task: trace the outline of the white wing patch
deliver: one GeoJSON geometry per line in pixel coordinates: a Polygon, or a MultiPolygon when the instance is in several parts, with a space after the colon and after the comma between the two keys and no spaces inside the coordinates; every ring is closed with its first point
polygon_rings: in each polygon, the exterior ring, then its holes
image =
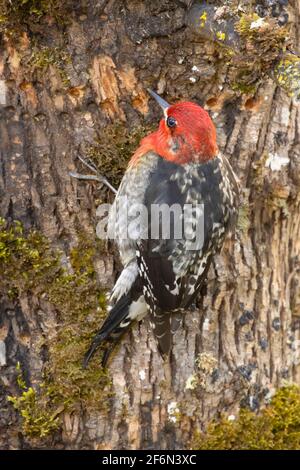
{"type": "Polygon", "coordinates": [[[126,266],[123,270],[111,292],[110,301],[114,301],[117,302],[122,296],[127,294],[134,282],[138,274],[138,267],[136,262],[133,262],[126,266]]]}
{"type": "Polygon", "coordinates": [[[175,283],[175,287],[172,289],[171,290],[170,286],[166,285],[167,290],[169,290],[170,294],[174,295],[175,296],[179,295],[180,289],[179,290],[179,285],[176,281],[175,283]]]}
{"type": "Polygon", "coordinates": [[[140,321],[148,312],[148,307],[146,303],[143,295],[141,295],[138,299],[137,301],[133,301],[130,306],[129,311],[128,317],[131,321],[135,320],[140,321]]]}

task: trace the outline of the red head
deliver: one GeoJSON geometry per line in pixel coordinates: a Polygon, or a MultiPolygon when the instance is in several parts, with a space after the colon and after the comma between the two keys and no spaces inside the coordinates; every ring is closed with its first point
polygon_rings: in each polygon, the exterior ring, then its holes
{"type": "Polygon", "coordinates": [[[174,105],[170,105],[155,93],[150,91],[151,95],[156,99],[164,111],[165,118],[160,121],[158,130],[145,138],[141,141],[141,145],[134,155],[131,163],[135,164],[141,156],[149,151],[154,151],[167,160],[180,164],[191,162],[204,162],[213,158],[217,155],[218,149],[216,142],[216,131],[213,123],[208,113],[197,104],[190,102],[182,102],[174,105]]]}

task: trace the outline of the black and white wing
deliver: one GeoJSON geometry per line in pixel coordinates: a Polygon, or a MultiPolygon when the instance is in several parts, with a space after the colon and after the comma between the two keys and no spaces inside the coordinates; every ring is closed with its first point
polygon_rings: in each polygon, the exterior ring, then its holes
{"type": "Polygon", "coordinates": [[[154,332],[157,338],[161,352],[165,353],[169,351],[171,344],[172,334],[178,322],[173,315],[190,306],[200,289],[209,268],[213,255],[220,249],[231,216],[229,204],[222,188],[223,181],[220,161],[218,158],[202,164],[177,165],[161,159],[158,164],[157,170],[151,177],[148,188],[145,194],[145,204],[148,210],[149,218],[148,239],[139,241],[137,248],[137,258],[139,273],[142,280],[144,297],[150,308],[154,332]],[[168,223],[163,216],[163,210],[160,218],[154,220],[151,210],[155,205],[169,207],[173,205],[174,201],[180,206],[181,212],[170,218],[170,236],[166,239],[162,236],[164,222],[168,223]],[[187,205],[192,206],[187,213],[191,219],[187,221],[182,215],[187,205]],[[195,244],[196,230],[202,231],[199,242],[195,244]],[[180,225],[183,232],[182,236],[177,239],[178,229],[180,225]],[[155,223],[154,232],[160,235],[155,239],[152,232],[155,223]],[[188,222],[188,231],[184,233],[184,228],[188,222]]]}

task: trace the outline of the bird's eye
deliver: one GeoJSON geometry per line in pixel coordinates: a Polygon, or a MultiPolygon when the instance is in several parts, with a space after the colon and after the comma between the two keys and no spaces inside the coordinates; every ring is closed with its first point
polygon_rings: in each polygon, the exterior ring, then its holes
{"type": "Polygon", "coordinates": [[[175,118],[170,116],[168,117],[166,122],[168,127],[171,128],[175,127],[177,123],[175,118]]]}

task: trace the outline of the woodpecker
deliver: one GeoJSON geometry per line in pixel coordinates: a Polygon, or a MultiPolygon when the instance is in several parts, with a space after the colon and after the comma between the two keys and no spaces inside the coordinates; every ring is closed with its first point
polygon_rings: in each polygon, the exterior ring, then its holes
{"type": "Polygon", "coordinates": [[[106,347],[101,363],[105,367],[110,353],[125,331],[129,329],[133,322],[141,320],[148,313],[150,321],[162,357],[168,355],[172,345],[172,338],[179,325],[182,315],[195,300],[205,279],[214,255],[220,251],[226,235],[234,230],[239,202],[239,186],[235,175],[227,159],[219,152],[216,141],[216,130],[208,113],[200,106],[192,102],[181,102],[170,105],[153,91],[148,90],[163,110],[164,118],[160,121],[158,129],[143,139],[130,161],[119,188],[109,216],[108,225],[109,233],[113,232],[124,268],[111,291],[109,313],[86,354],[84,360],[85,367],[99,345],[103,343],[106,347]],[[154,221],[152,207],[174,207],[182,209],[177,216],[170,217],[170,230],[166,237],[163,233],[163,225],[166,221],[161,211],[154,221]],[[147,217],[136,225],[132,209],[136,206],[146,208],[147,217]],[[188,228],[177,235],[175,230],[184,226],[188,228]],[[185,207],[189,208],[185,218],[185,207]],[[197,237],[198,232],[203,236],[197,237]]]}

